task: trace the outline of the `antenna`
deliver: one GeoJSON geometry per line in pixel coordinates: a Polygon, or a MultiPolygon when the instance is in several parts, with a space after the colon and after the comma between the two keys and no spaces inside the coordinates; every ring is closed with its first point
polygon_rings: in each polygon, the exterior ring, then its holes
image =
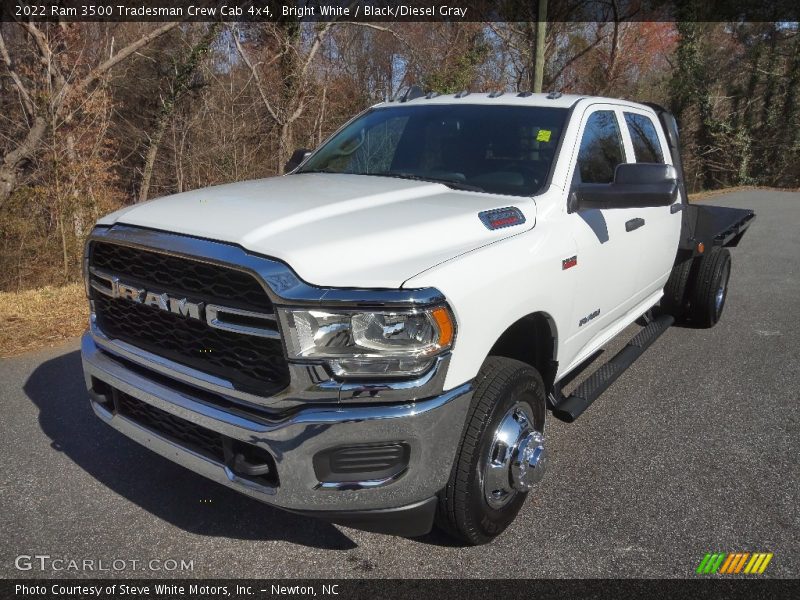
{"type": "Polygon", "coordinates": [[[425,96],[424,92],[416,85],[412,85],[399,100],[401,102],[406,102],[418,98],[425,96]]]}

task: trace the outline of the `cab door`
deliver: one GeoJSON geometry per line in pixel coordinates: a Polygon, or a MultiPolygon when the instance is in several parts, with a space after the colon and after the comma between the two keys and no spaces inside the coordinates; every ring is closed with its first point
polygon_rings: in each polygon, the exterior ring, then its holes
{"type": "MultiPolygon", "coordinates": [[[[574,363],[583,359],[604,341],[605,335],[635,306],[639,245],[635,235],[630,234],[631,222],[639,216],[638,209],[629,208],[597,209],[580,210],[568,205],[567,214],[577,250],[576,257],[563,265],[565,269],[575,268],[576,284],[572,315],[565,350],[567,356],[575,357],[574,363]]],[[[591,105],[583,115],[579,137],[580,141],[572,160],[571,185],[608,185],[612,183],[616,166],[628,161],[622,130],[621,113],[613,105],[591,105]]]]}
{"type": "MultiPolygon", "coordinates": [[[[643,300],[662,289],[668,278],[676,256],[681,226],[681,216],[682,200],[679,192],[672,206],[645,207],[636,209],[639,226],[631,237],[635,239],[639,258],[638,272],[636,277],[637,299],[643,300]]],[[[623,111],[624,126],[623,131],[631,162],[671,164],[667,141],[655,116],[643,110],[625,107],[623,111]]]]}

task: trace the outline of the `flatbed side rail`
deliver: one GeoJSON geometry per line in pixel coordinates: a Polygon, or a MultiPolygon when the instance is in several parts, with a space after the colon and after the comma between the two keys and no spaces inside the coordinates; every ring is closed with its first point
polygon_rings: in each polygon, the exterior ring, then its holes
{"type": "Polygon", "coordinates": [[[689,226],[682,241],[682,248],[693,251],[693,255],[697,253],[697,246],[701,243],[708,247],[715,245],[732,247],[737,246],[746,231],[755,219],[755,211],[748,209],[741,209],[721,206],[695,205],[690,204],[687,208],[689,226]]]}
{"type": "Polygon", "coordinates": [[[744,232],[754,220],[756,215],[753,211],[749,211],[751,214],[746,215],[738,222],[719,234],[715,238],[715,244],[725,246],[736,246],[741,238],[744,232]]]}

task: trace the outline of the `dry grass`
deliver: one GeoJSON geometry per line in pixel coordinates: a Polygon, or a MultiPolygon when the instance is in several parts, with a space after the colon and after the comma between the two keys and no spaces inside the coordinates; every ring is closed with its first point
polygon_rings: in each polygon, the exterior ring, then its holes
{"type": "Polygon", "coordinates": [[[48,287],[20,292],[0,292],[0,323],[4,324],[0,332],[0,357],[7,357],[40,348],[54,346],[85,331],[88,324],[88,302],[85,295],[83,284],[73,284],[62,287],[48,287]]]}

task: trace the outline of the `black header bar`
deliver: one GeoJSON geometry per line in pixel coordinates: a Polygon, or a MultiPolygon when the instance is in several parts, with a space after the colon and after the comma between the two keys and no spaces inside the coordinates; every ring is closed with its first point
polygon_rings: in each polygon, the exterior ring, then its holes
{"type": "Polygon", "coordinates": [[[449,597],[464,600],[483,600],[487,598],[553,600],[590,598],[598,600],[611,599],[616,600],[708,598],[731,600],[749,600],[797,598],[800,593],[800,580],[773,580],[756,577],[723,579],[699,577],[692,579],[656,580],[631,579],[541,580],[468,580],[461,579],[409,580],[352,579],[304,580],[259,580],[81,579],[21,579],[0,581],[0,597],[7,599],[61,600],[83,598],[143,600],[181,598],[187,600],[200,599],[207,600],[226,599],[271,600],[280,598],[328,600],[442,600],[449,597]]]}
{"type": "MultiPolygon", "coordinates": [[[[180,21],[268,22],[298,20],[321,22],[335,20],[363,22],[458,22],[535,21],[537,12],[537,0],[1,0],[0,21],[29,20],[37,22],[104,22],[145,21],[157,22],[180,21]]],[[[631,21],[657,21],[764,22],[771,21],[800,22],[800,0],[548,0],[548,21],[604,22],[616,20],[631,21]]]]}

